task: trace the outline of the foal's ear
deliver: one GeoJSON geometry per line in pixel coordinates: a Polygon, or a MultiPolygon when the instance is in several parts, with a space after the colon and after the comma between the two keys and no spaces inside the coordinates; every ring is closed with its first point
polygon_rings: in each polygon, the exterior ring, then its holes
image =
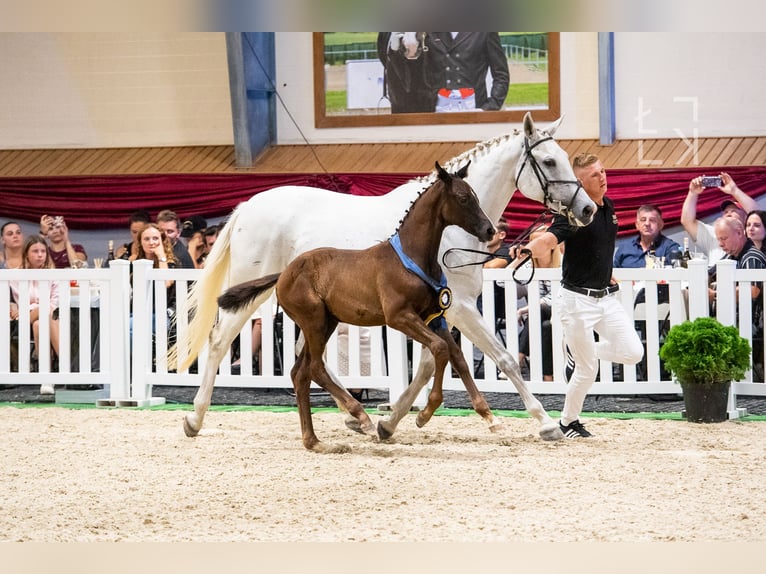
{"type": "Polygon", "coordinates": [[[470,159],[467,164],[460,169],[455,175],[461,179],[463,179],[467,176],[468,172],[468,168],[471,162],[470,159]]]}
{"type": "Polygon", "coordinates": [[[451,177],[449,173],[441,167],[437,160],[435,163],[435,167],[437,171],[439,179],[440,179],[446,183],[451,183],[451,177]]]}

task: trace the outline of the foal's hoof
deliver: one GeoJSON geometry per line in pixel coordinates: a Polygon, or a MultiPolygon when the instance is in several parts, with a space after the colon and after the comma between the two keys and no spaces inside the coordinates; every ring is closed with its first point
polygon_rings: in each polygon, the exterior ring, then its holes
{"type": "Polygon", "coordinates": [[[365,433],[359,420],[349,414],[344,421],[346,427],[351,430],[358,433],[363,434],[365,433]]]}
{"type": "Polygon", "coordinates": [[[489,428],[490,432],[494,433],[498,433],[504,431],[505,427],[502,423],[498,422],[490,425],[489,428]]]}
{"type": "Polygon", "coordinates": [[[199,428],[194,427],[191,422],[191,415],[186,415],[183,420],[183,427],[186,437],[196,437],[199,433],[199,428]]]}
{"type": "Polygon", "coordinates": [[[557,422],[552,422],[541,426],[539,433],[540,437],[545,441],[555,441],[562,440],[564,436],[557,422]]]}
{"type": "Polygon", "coordinates": [[[416,427],[421,428],[424,426],[431,420],[432,414],[429,414],[424,411],[420,411],[416,418],[416,427]]]}
{"type": "Polygon", "coordinates": [[[385,440],[389,439],[393,436],[395,429],[388,421],[380,420],[377,425],[377,432],[378,436],[381,440],[385,440]]]}

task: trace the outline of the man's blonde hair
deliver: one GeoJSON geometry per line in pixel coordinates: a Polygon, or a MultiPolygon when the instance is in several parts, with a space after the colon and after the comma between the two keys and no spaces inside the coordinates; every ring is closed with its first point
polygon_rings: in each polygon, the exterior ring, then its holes
{"type": "Polygon", "coordinates": [[[577,155],[572,162],[573,168],[584,168],[593,164],[600,161],[599,157],[594,154],[588,152],[584,152],[577,155]]]}

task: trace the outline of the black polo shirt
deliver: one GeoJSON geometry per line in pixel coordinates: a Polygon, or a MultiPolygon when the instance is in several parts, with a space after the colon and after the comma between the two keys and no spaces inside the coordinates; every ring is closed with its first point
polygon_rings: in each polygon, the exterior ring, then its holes
{"type": "Polygon", "coordinates": [[[612,201],[604,196],[602,206],[599,206],[593,220],[588,226],[580,227],[570,225],[565,217],[556,215],[548,231],[556,236],[559,243],[566,242],[562,264],[562,282],[573,286],[600,289],[606,288],[610,283],[612,275],[613,259],[618,228],[618,222],[612,201]]]}

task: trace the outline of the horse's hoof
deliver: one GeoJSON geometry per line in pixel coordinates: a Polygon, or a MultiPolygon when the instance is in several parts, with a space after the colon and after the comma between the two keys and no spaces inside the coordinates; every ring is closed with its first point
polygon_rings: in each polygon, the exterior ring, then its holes
{"type": "Polygon", "coordinates": [[[545,441],[555,441],[562,440],[564,436],[557,422],[552,422],[541,426],[539,433],[540,437],[545,441]]]}
{"type": "Polygon", "coordinates": [[[416,427],[421,428],[427,424],[431,420],[431,415],[426,413],[425,411],[420,411],[416,418],[416,427]]]}
{"type": "Polygon", "coordinates": [[[343,444],[331,444],[319,442],[309,449],[320,454],[343,454],[350,453],[351,449],[349,445],[343,444]]]}
{"type": "Polygon", "coordinates": [[[494,433],[498,433],[504,431],[505,428],[503,424],[498,422],[498,423],[491,424],[489,427],[490,432],[494,433]]]}
{"type": "Polygon", "coordinates": [[[191,415],[186,415],[183,420],[183,428],[186,436],[191,438],[196,437],[199,433],[199,428],[195,428],[190,421],[191,415]]]}
{"type": "Polygon", "coordinates": [[[363,434],[369,434],[364,431],[361,424],[358,419],[350,415],[345,418],[344,422],[346,427],[351,430],[358,433],[363,434]]]}
{"type": "Polygon", "coordinates": [[[377,432],[378,436],[381,440],[385,440],[389,439],[393,436],[395,429],[386,421],[380,420],[377,425],[377,432]]]}
{"type": "Polygon", "coordinates": [[[363,425],[361,427],[361,431],[366,435],[376,440],[378,439],[378,432],[376,427],[370,420],[369,424],[363,425]]]}

